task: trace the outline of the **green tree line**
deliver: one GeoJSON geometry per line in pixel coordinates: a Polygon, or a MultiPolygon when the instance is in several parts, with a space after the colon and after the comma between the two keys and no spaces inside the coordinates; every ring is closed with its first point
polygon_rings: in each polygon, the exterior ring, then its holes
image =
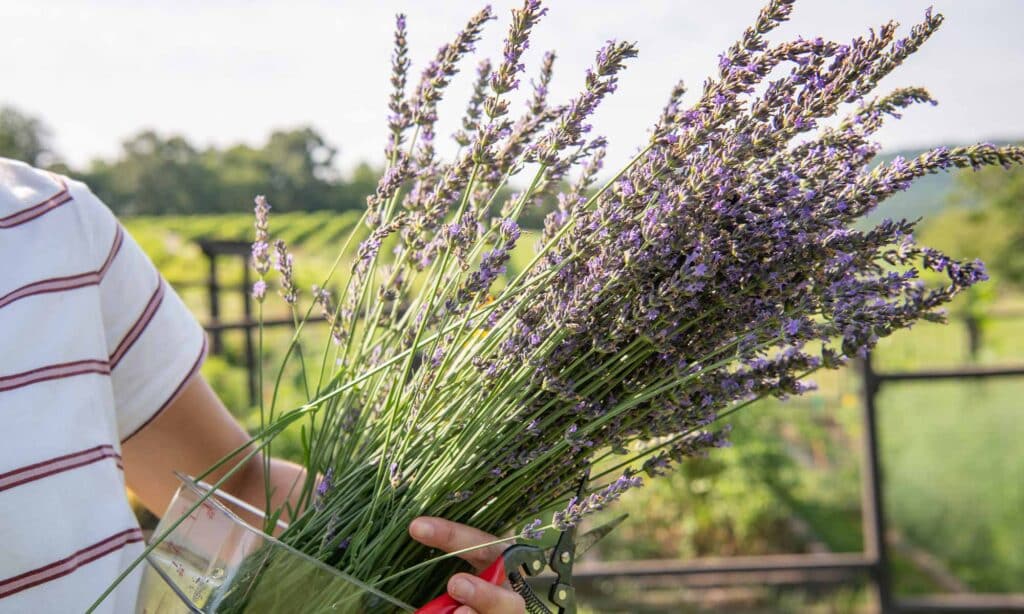
{"type": "Polygon", "coordinates": [[[21,160],[38,167],[48,168],[83,180],[119,215],[144,215],[240,212],[250,210],[254,195],[264,193],[270,195],[276,211],[350,210],[365,207],[365,196],[374,190],[379,170],[362,163],[347,177],[340,174],[335,166],[337,149],[310,126],[274,131],[260,147],[238,144],[225,147],[197,147],[181,135],[162,135],[148,129],[123,140],[119,152],[111,159],[94,159],[83,168],[72,168],[62,162],[53,147],[52,133],[40,119],[5,105],[0,110],[0,156],[21,160]]]}
{"type": "MultiPolygon", "coordinates": [[[[124,140],[115,157],[94,159],[82,168],[72,168],[60,161],[60,155],[54,150],[51,131],[40,119],[8,106],[0,107],[0,156],[21,160],[38,167],[47,168],[82,180],[119,215],[181,215],[251,211],[253,196],[266,193],[277,212],[360,210],[365,207],[366,197],[374,192],[381,169],[365,162],[346,175],[340,173],[336,165],[337,148],[311,127],[305,126],[272,132],[262,146],[255,147],[245,144],[199,148],[180,135],[163,135],[151,130],[144,130],[124,140]]],[[[555,206],[555,198],[548,196],[540,204],[529,209],[520,219],[522,226],[542,228],[545,214],[555,206]]],[[[498,206],[511,195],[512,189],[505,189],[496,201],[498,206]]]]}

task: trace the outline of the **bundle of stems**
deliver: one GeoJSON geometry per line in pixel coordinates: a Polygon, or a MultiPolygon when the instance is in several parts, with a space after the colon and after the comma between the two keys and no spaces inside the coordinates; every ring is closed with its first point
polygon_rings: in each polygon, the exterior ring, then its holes
{"type": "Polygon", "coordinates": [[[434,514],[502,535],[536,537],[544,530],[566,528],[682,459],[727,443],[723,417],[764,397],[797,395],[813,387],[804,377],[819,368],[836,368],[869,350],[879,339],[922,319],[941,320],[940,306],[986,275],[980,262],[959,262],[914,242],[912,221],[886,221],[864,230],[854,224],[886,198],[929,172],[1024,162],[1024,149],[985,144],[946,149],[872,166],[875,131],[910,104],[934,102],[922,88],[904,88],[873,98],[877,83],[920,47],[943,21],[930,12],[902,38],[892,22],[844,44],[815,38],[769,45],[764,36],[790,17],[792,0],[771,0],[728,51],[689,107],[680,82],[633,159],[608,177],[601,170],[607,143],[587,123],[597,107],[615,91],[620,73],[638,52],[632,43],[612,41],[599,50],[577,96],[554,104],[547,95],[556,55],[544,54],[523,112],[514,117],[509,95],[520,86],[529,37],[548,9],[528,0],[512,16],[500,62],[480,61],[453,157],[443,160],[434,147],[438,100],[492,17],[489,7],[479,13],[427,64],[414,87],[410,87],[405,17],[397,16],[385,171],[327,279],[306,296],[296,288],[288,246],[270,240],[267,201],[257,197],[253,261],[260,278],[252,291],[262,307],[273,267],[298,326],[284,363],[300,363],[309,401],[296,410],[279,411],[275,391],[261,409],[266,447],[283,425],[301,420],[307,477],[293,521],[281,541],[405,601],[420,604],[441,591],[454,563],[412,542],[405,531],[414,516],[434,514]],[[333,341],[321,356],[302,349],[312,313],[325,315],[333,341]],[[569,497],[582,472],[590,467],[596,481],[581,500],[569,497]],[[544,212],[542,229],[519,224],[544,212]]]}

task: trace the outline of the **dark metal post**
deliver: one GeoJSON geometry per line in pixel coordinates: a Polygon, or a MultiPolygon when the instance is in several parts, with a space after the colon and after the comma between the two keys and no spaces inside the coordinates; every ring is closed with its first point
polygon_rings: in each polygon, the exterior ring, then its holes
{"type": "MultiPolygon", "coordinates": [[[[245,340],[246,364],[248,379],[249,402],[252,407],[257,403],[257,374],[256,354],[253,336],[253,326],[248,326],[244,328],[245,340]]],[[[248,254],[241,257],[243,269],[243,284],[240,290],[243,304],[244,317],[246,322],[252,322],[252,307],[250,289],[252,285],[248,254]]]]}
{"type": "Polygon", "coordinates": [[[965,324],[967,329],[968,339],[968,344],[969,356],[972,362],[977,360],[978,354],[980,350],[981,340],[981,333],[980,324],[977,317],[972,314],[968,314],[965,319],[965,324]]]}
{"type": "Polygon", "coordinates": [[[891,591],[891,579],[885,535],[885,526],[883,488],[877,437],[876,402],[881,380],[872,368],[870,353],[862,360],[863,388],[862,426],[863,430],[862,525],[865,555],[873,562],[869,571],[878,610],[884,614],[894,611],[894,604],[891,591]]]}
{"type": "MultiPolygon", "coordinates": [[[[210,315],[213,322],[218,322],[220,313],[219,307],[219,303],[217,275],[217,255],[215,251],[203,249],[208,261],[208,296],[210,315]]],[[[219,354],[223,351],[221,331],[216,330],[211,332],[211,353],[215,354],[219,354]]]]}

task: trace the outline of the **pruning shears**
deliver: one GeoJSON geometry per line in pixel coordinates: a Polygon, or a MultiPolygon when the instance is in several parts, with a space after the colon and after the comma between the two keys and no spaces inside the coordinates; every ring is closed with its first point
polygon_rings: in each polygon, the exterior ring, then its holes
{"type": "MultiPolygon", "coordinates": [[[[539,598],[523,576],[536,576],[548,568],[556,574],[548,589],[548,601],[557,607],[557,614],[575,614],[577,610],[574,587],[572,583],[572,570],[576,559],[592,547],[625,519],[623,515],[577,538],[575,526],[560,532],[556,543],[549,547],[520,544],[511,545],[488,567],[477,576],[497,586],[506,582],[525,600],[527,614],[553,614],[552,610],[539,598]]],[[[415,614],[450,614],[462,605],[445,593],[417,610],[415,614]]],[[[583,497],[589,481],[589,470],[582,479],[576,493],[577,501],[583,497]]]]}

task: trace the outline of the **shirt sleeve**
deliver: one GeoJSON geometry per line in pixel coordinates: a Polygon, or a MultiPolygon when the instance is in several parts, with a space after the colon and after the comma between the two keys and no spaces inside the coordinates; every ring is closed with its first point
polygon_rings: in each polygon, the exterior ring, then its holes
{"type": "Polygon", "coordinates": [[[64,179],[68,184],[72,196],[81,209],[93,236],[113,237],[112,241],[95,246],[104,265],[99,286],[102,316],[110,366],[118,434],[121,441],[127,440],[147,425],[170,404],[199,369],[206,355],[207,345],[205,332],[176,293],[162,277],[150,260],[109,209],[82,183],[64,179]]]}

